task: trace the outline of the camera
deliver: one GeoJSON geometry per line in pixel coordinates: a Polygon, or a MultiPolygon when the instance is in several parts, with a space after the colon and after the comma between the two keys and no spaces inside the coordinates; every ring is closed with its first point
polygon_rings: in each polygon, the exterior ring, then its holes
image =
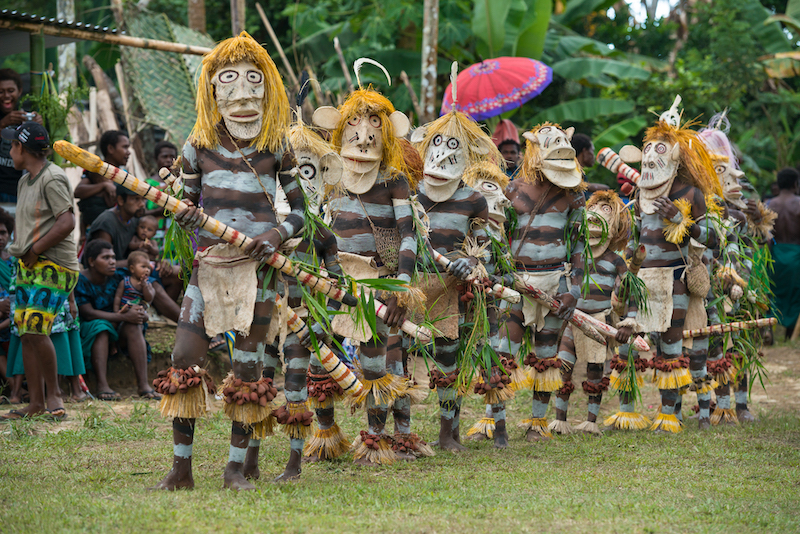
{"type": "Polygon", "coordinates": [[[33,112],[26,112],[25,115],[25,120],[28,121],[33,121],[35,118],[36,114],[33,112]]]}

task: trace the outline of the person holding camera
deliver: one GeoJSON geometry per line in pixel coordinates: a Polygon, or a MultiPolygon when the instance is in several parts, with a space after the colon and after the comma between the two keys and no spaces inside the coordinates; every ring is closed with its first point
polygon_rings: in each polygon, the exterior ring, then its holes
{"type": "MultiPolygon", "coordinates": [[[[22,81],[20,75],[12,69],[0,69],[0,129],[21,124],[26,121],[32,121],[42,124],[42,118],[38,113],[19,110],[19,101],[22,94],[22,81]]],[[[11,143],[3,138],[0,142],[0,202],[17,202],[17,184],[23,172],[15,169],[13,161],[10,155],[11,143]]]]}

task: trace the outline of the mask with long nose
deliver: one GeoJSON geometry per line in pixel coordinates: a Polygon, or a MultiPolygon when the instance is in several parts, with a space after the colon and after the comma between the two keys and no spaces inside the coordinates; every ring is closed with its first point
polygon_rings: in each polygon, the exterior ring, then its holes
{"type": "Polygon", "coordinates": [[[222,116],[226,127],[234,138],[242,140],[251,140],[257,137],[261,132],[263,117],[263,105],[265,92],[264,75],[253,63],[244,61],[219,68],[211,82],[214,87],[214,94],[218,110],[222,116]]]}
{"type": "Polygon", "coordinates": [[[425,193],[432,201],[441,202],[450,198],[458,187],[467,165],[467,159],[464,153],[464,146],[458,138],[448,136],[444,134],[435,134],[430,143],[424,158],[424,174],[423,181],[425,185],[425,193]]]}
{"type": "Polygon", "coordinates": [[[727,161],[720,161],[715,164],[715,170],[720,181],[723,191],[724,200],[740,209],[746,209],[746,204],[743,200],[742,189],[739,180],[745,175],[741,170],[737,169],[727,161]]]}
{"type": "Polygon", "coordinates": [[[550,182],[559,187],[569,189],[577,187],[581,182],[583,178],[581,167],[577,160],[575,151],[570,142],[575,129],[571,127],[565,130],[553,125],[546,124],[536,130],[523,133],[523,137],[532,143],[537,154],[536,167],[550,182]]]}

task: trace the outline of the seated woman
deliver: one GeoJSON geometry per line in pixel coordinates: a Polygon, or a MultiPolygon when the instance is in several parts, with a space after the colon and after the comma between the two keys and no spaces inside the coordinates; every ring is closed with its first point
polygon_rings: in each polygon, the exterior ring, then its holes
{"type": "Polygon", "coordinates": [[[91,356],[91,363],[97,376],[98,398],[102,400],[120,400],[120,395],[109,387],[107,380],[107,365],[109,352],[114,342],[119,341],[121,348],[126,350],[133,365],[140,397],[148,399],[160,399],[159,395],[152,389],[147,376],[147,349],[142,326],[147,319],[147,312],[142,305],[134,305],[115,313],[113,309],[114,298],[121,279],[116,273],[116,259],[112,245],[107,241],[96,239],[87,244],[83,259],[85,268],[80,274],[75,293],[81,319],[81,327],[80,332],[84,355],[91,356]]]}

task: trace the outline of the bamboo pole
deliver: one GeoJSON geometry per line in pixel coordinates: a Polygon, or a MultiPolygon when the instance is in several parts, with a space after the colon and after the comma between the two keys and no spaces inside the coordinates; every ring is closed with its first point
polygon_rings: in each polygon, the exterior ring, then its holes
{"type": "Polygon", "coordinates": [[[295,88],[299,91],[299,83],[291,65],[288,60],[280,43],[261,5],[257,1],[256,8],[263,23],[269,34],[272,41],[278,52],[295,88]]]}
{"type": "MultiPolygon", "coordinates": [[[[318,358],[320,363],[346,394],[353,396],[357,396],[363,393],[364,386],[350,370],[327,345],[320,342],[318,358]]],[[[307,327],[301,318],[289,307],[288,310],[289,318],[287,323],[292,332],[298,335],[307,327]]],[[[276,304],[280,312],[285,305],[279,296],[276,296],[276,304]]]]}
{"type": "MultiPolygon", "coordinates": [[[[178,199],[151,186],[126,172],[103,161],[98,157],[64,140],[54,142],[53,148],[60,155],[78,166],[107,178],[146,198],[174,214],[189,207],[178,199]]],[[[301,269],[280,253],[276,252],[265,262],[270,266],[294,277],[301,283],[351,307],[358,305],[358,298],[337,287],[329,280],[315,276],[301,269]]],[[[252,242],[251,238],[205,214],[200,228],[243,250],[252,242]]],[[[406,320],[399,327],[405,332],[423,342],[430,342],[433,336],[428,329],[406,320]]],[[[384,321],[388,313],[387,306],[375,299],[375,314],[384,321]]]]}
{"type": "Polygon", "coordinates": [[[8,29],[33,33],[41,31],[44,35],[58,36],[62,37],[101,42],[111,44],[185,54],[196,55],[204,55],[212,50],[209,48],[182,44],[178,43],[112,34],[46,25],[41,23],[10,20],[0,20],[0,29],[8,29]]]}
{"type": "Polygon", "coordinates": [[[728,323],[716,324],[703,328],[691,330],[683,330],[683,339],[694,338],[709,335],[722,334],[727,333],[776,325],[778,321],[774,318],[763,318],[754,320],[742,321],[728,323]]]}

